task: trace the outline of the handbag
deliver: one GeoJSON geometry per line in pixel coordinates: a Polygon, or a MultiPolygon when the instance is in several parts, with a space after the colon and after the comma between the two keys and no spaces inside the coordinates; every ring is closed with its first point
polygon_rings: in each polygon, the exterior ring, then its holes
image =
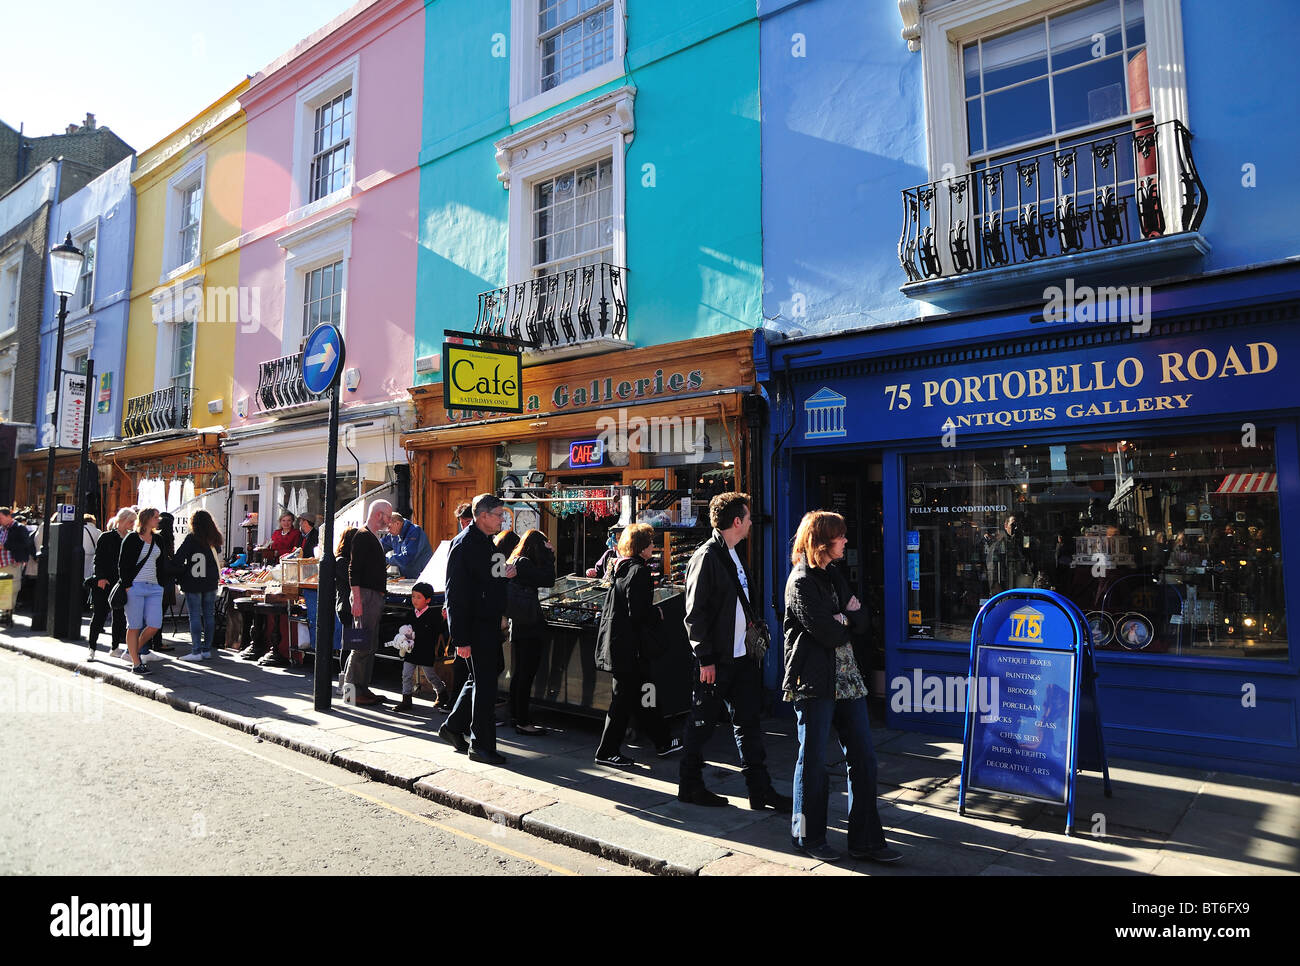
{"type": "Polygon", "coordinates": [[[728,571],[732,577],[746,621],[745,640],[746,655],[752,658],[761,666],[771,642],[770,630],[765,620],[755,618],[745,591],[734,568],[728,567],[728,571]]]}
{"type": "MultiPolygon", "coordinates": [[[[129,584],[124,584],[120,578],[109,591],[107,599],[109,605],[112,610],[120,610],[125,608],[127,604],[129,584]]],[[[156,539],[151,545],[141,566],[148,561],[157,545],[156,539]]]]}
{"type": "Polygon", "coordinates": [[[371,650],[370,641],[370,633],[366,628],[358,627],[348,627],[342,629],[342,648],[359,653],[367,653],[371,650]]]}

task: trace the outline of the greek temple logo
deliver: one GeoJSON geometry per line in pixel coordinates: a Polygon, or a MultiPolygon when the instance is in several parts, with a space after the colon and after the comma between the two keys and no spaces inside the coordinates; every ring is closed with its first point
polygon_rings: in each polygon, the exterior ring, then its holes
{"type": "Polygon", "coordinates": [[[816,439],[838,437],[845,437],[847,433],[845,422],[846,397],[827,387],[823,387],[805,401],[804,406],[807,421],[804,435],[804,439],[816,439]]]}

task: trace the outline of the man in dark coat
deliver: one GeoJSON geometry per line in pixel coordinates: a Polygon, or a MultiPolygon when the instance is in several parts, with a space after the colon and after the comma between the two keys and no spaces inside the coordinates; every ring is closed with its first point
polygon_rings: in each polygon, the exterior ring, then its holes
{"type": "Polygon", "coordinates": [[[708,791],[703,782],[704,748],[712,734],[723,705],[731,718],[752,809],[772,808],[789,814],[793,799],[775,792],[768,772],[760,722],[761,696],[761,667],[746,651],[747,613],[755,613],[748,578],[734,547],[749,536],[752,522],[747,494],[731,492],[715,495],[709,507],[713,536],[695,551],[687,567],[685,623],[696,660],[693,701],[685,736],[685,750],[679,773],[679,800],[701,806],[728,806],[727,798],[708,791]]]}
{"type": "Polygon", "coordinates": [[[3,599],[5,604],[0,612],[0,625],[13,625],[13,603],[22,587],[22,577],[26,564],[34,552],[34,546],[24,524],[16,522],[10,507],[0,507],[0,572],[10,576],[10,586],[4,593],[3,599]]]}
{"type": "Polygon", "coordinates": [[[507,579],[515,577],[515,569],[494,546],[492,539],[503,527],[504,504],[489,492],[476,496],[472,504],[473,522],[452,540],[447,563],[446,602],[450,642],[458,656],[467,660],[470,674],[438,735],[475,761],[502,766],[507,760],[496,752],[495,713],[497,678],[503,667],[502,624],[507,602],[507,579]]]}

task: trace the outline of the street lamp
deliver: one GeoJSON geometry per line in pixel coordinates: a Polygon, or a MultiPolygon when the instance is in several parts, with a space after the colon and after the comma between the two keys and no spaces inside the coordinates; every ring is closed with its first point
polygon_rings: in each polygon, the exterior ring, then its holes
{"type": "Polygon", "coordinates": [[[84,253],[73,244],[70,231],[63,242],[50,251],[50,270],[53,292],[59,297],[57,344],[53,367],[54,398],[53,425],[47,424],[42,430],[47,447],[47,460],[45,494],[42,512],[42,546],[38,559],[38,579],[35,611],[33,617],[33,629],[43,628],[48,624],[49,600],[49,525],[54,495],[55,454],[58,441],[58,421],[61,398],[63,357],[68,298],[75,292],[81,273],[84,253]]]}

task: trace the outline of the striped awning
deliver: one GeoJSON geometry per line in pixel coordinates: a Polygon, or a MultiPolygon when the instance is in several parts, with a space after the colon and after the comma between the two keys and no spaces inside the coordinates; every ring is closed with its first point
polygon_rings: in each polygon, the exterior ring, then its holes
{"type": "Polygon", "coordinates": [[[1242,473],[1240,474],[1228,474],[1215,492],[1217,494],[1240,494],[1277,493],[1277,473],[1242,473]]]}

